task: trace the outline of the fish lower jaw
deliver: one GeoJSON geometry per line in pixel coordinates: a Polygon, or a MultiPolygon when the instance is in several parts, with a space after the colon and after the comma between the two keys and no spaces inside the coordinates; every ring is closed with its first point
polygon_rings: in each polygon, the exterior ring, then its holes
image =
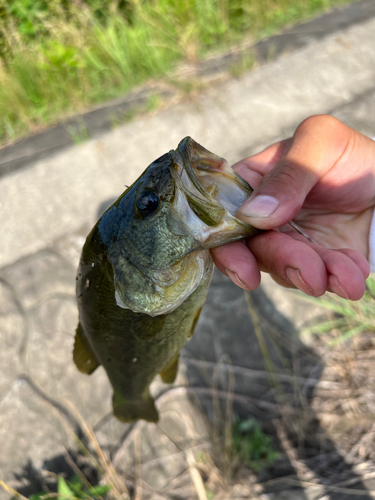
{"type": "Polygon", "coordinates": [[[256,233],[256,229],[252,228],[238,219],[226,210],[224,210],[224,214],[220,223],[210,226],[200,219],[192,209],[185,194],[181,191],[177,191],[173,206],[173,210],[176,214],[176,218],[183,220],[185,225],[198,244],[200,249],[209,249],[242,239],[256,233]]]}

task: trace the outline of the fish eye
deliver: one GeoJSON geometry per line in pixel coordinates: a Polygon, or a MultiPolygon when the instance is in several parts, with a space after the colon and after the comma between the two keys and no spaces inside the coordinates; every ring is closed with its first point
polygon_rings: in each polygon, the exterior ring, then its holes
{"type": "Polygon", "coordinates": [[[136,203],[139,212],[142,217],[146,217],[155,212],[159,206],[160,202],[159,197],[155,193],[146,191],[141,194],[137,199],[136,203]]]}

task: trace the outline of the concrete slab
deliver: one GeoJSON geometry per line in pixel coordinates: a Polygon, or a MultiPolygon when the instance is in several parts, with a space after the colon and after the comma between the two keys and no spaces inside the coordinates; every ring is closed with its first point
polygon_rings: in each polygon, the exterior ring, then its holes
{"type": "Polygon", "coordinates": [[[21,370],[22,365],[21,363],[20,354],[28,333],[28,326],[26,322],[22,306],[16,296],[13,287],[7,282],[0,280],[0,314],[2,326],[1,331],[1,339],[2,347],[0,350],[0,364],[1,368],[0,375],[0,401],[10,389],[14,381],[21,370]]]}
{"type": "MultiPolygon", "coordinates": [[[[69,446],[69,440],[56,414],[52,411],[52,407],[40,399],[25,381],[20,379],[14,382],[11,388],[0,402],[0,413],[1,417],[0,434],[1,451],[0,456],[0,477],[10,486],[20,489],[30,486],[30,477],[27,477],[27,470],[34,470],[34,481],[44,466],[45,462],[65,452],[65,447],[69,446]]],[[[9,498],[1,488],[0,499],[9,498]]]]}

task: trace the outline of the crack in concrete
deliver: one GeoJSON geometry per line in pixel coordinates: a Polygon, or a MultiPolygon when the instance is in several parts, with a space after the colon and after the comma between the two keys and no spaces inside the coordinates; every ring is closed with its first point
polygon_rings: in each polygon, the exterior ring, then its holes
{"type": "Polygon", "coordinates": [[[77,435],[79,439],[83,438],[85,435],[80,424],[71,411],[62,403],[51,396],[45,391],[41,388],[37,382],[33,380],[31,376],[27,373],[22,373],[24,374],[20,374],[17,380],[25,381],[33,392],[37,396],[48,403],[61,413],[61,415],[65,418],[67,422],[72,428],[77,435]]]}
{"type": "Polygon", "coordinates": [[[24,308],[22,302],[19,297],[14,286],[7,280],[0,276],[0,282],[11,292],[14,303],[19,313],[23,319],[24,324],[22,340],[20,345],[18,354],[20,358],[21,364],[24,364],[26,355],[28,337],[29,335],[29,320],[27,311],[24,308]]]}

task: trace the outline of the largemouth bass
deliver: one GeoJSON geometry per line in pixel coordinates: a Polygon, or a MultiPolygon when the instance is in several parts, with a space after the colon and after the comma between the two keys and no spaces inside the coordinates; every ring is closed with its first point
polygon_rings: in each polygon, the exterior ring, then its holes
{"type": "Polygon", "coordinates": [[[213,271],[213,262],[208,249],[259,233],[257,229],[250,227],[235,217],[236,210],[252,193],[250,186],[230,168],[225,160],[211,153],[188,137],[181,141],[176,150],[165,154],[153,162],[101,217],[88,236],[84,245],[77,275],[77,294],[79,313],[73,356],[75,364],[82,373],[91,374],[99,365],[103,366],[113,387],[113,409],[115,417],[124,422],[140,419],[157,422],[158,414],[149,391],[150,384],[158,373],[164,382],[173,383],[177,373],[179,352],[193,332],[206,297],[213,271]]]}

